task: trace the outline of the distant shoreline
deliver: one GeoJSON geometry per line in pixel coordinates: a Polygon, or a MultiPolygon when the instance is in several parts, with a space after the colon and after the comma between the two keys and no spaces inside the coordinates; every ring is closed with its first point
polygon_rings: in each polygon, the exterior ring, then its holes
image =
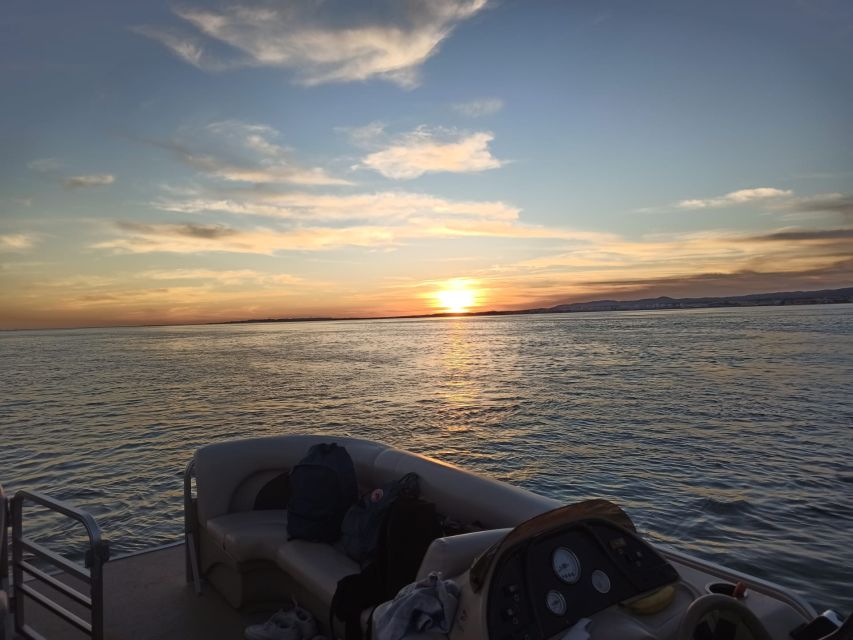
{"type": "Polygon", "coordinates": [[[58,327],[19,329],[0,329],[0,332],[87,329],[201,326],[247,324],[347,321],[482,317],[518,315],[535,315],[594,312],[675,310],[769,306],[798,306],[853,303],[853,286],[840,289],[750,294],[738,296],[687,298],[660,297],[626,301],[602,300],[565,304],[551,307],[514,310],[494,310],[456,313],[440,312],[424,314],[386,316],[362,316],[340,317],[330,316],[279,318],[263,318],[225,321],[125,325],[97,325],[77,327],[58,327]]]}
{"type": "Polygon", "coordinates": [[[853,303],[853,287],[841,289],[751,294],[738,296],[690,298],[671,298],[666,296],[629,301],[603,300],[559,305],[552,307],[515,310],[495,310],[457,313],[443,312],[424,314],[389,316],[278,318],[235,320],[204,323],[210,325],[304,322],[443,318],[452,317],[474,317],[516,315],[529,315],[624,311],[685,310],[691,309],[753,307],[760,306],[794,306],[853,303]]]}

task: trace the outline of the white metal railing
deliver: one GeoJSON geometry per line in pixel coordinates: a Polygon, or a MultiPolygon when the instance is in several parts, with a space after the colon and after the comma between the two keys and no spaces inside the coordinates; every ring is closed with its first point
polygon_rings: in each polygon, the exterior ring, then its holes
{"type": "Polygon", "coordinates": [[[30,599],[96,640],[102,640],[104,636],[103,581],[103,566],[109,559],[109,546],[107,541],[102,540],[100,528],[91,515],[67,503],[33,491],[20,490],[16,493],[11,502],[12,537],[11,541],[12,553],[13,613],[15,633],[24,639],[43,640],[43,636],[27,623],[25,600],[30,599]],[[24,536],[23,527],[23,512],[25,503],[36,504],[75,520],[85,527],[88,538],[88,548],[85,555],[85,566],[80,565],[24,536]],[[82,618],[33,586],[35,581],[45,584],[89,612],[89,620],[82,618]],[[81,591],[25,559],[25,553],[36,557],[62,572],[82,582],[88,587],[87,592],[81,591]],[[33,577],[33,581],[24,582],[24,574],[33,577]]]}

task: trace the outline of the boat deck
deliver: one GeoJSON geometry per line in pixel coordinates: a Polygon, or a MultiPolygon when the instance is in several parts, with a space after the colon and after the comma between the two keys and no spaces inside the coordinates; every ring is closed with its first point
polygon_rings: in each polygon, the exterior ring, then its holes
{"type": "MultiPolygon", "coordinates": [[[[196,595],[191,585],[185,581],[184,564],[184,546],[180,544],[112,560],[104,565],[105,638],[112,640],[198,640],[241,639],[246,625],[262,621],[269,616],[270,611],[235,611],[212,589],[205,589],[202,596],[196,595]]],[[[27,623],[49,640],[87,638],[85,634],[41,608],[28,598],[26,604],[27,623]]],[[[74,605],[63,601],[63,605],[74,612],[74,605]]]]}

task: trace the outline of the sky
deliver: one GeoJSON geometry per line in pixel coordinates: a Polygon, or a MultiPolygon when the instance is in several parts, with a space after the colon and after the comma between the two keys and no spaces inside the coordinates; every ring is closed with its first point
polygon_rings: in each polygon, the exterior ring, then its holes
{"type": "Polygon", "coordinates": [[[468,0],[160,2],[6,0],[0,23],[0,329],[182,323],[260,318],[405,315],[450,310],[520,309],[602,298],[685,297],[853,286],[853,4],[847,0],[645,0],[468,0]]]}

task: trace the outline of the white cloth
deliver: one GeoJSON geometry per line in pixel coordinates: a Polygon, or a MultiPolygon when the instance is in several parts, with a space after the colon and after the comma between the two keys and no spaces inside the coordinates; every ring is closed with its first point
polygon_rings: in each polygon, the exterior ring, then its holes
{"type": "Polygon", "coordinates": [[[373,636],[375,640],[400,640],[423,633],[435,633],[448,634],[455,618],[460,591],[458,585],[451,580],[441,580],[441,573],[433,572],[423,579],[403,587],[387,607],[381,608],[374,623],[374,631],[373,636]]]}

